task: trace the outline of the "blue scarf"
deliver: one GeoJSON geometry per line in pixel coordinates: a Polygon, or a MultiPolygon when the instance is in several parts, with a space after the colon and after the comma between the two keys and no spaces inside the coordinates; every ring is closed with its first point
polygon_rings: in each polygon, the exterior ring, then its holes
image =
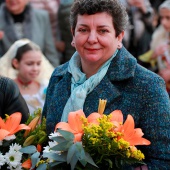
{"type": "Polygon", "coordinates": [[[115,57],[118,51],[117,49],[116,51],[112,57],[104,63],[102,67],[99,69],[97,73],[90,77],[91,78],[86,79],[86,75],[80,70],[81,66],[80,57],[76,51],[69,62],[68,71],[72,74],[71,85],[71,94],[65,106],[62,116],[61,121],[63,122],[67,122],[69,112],[76,111],[80,109],[84,110],[83,109],[84,103],[87,95],[98,85],[105,75],[108,69],[112,59],[115,57]]]}

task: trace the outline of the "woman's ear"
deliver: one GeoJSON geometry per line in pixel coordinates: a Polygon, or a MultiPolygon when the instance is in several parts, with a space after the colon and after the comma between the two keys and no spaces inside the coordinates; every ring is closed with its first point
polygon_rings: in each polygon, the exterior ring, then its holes
{"type": "Polygon", "coordinates": [[[73,39],[71,43],[72,47],[75,47],[74,38],[73,39]]]}
{"type": "Polygon", "coordinates": [[[13,60],[12,58],[12,66],[16,69],[18,69],[19,65],[19,64],[18,60],[14,58],[13,60]]]}
{"type": "Polygon", "coordinates": [[[117,46],[118,49],[122,48],[123,44],[122,46],[122,42],[124,35],[125,32],[123,31],[117,36],[118,40],[118,48],[117,46]]]}

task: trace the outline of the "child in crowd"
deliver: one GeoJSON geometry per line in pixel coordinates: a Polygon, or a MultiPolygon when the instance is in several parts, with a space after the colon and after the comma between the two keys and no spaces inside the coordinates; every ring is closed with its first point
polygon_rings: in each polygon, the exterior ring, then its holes
{"type": "Polygon", "coordinates": [[[39,46],[27,39],[22,39],[17,41],[16,41],[10,48],[7,52],[0,60],[1,74],[8,77],[12,78],[17,84],[19,88],[21,93],[25,100],[28,106],[31,115],[37,108],[42,108],[44,104],[46,89],[48,85],[48,81],[50,77],[53,70],[53,67],[49,62],[43,55],[39,47],[39,46]]]}

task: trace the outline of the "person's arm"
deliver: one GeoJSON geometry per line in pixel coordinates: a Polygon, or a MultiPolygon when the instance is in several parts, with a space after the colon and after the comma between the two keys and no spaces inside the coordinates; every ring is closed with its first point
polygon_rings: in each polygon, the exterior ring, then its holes
{"type": "Polygon", "coordinates": [[[153,77],[147,85],[146,83],[145,91],[143,96],[143,100],[141,104],[143,104],[143,108],[141,111],[140,126],[143,131],[145,135],[144,137],[151,141],[151,145],[150,145],[146,147],[141,147],[141,148],[145,155],[146,159],[146,163],[149,170],[169,170],[170,168],[170,114],[170,102],[169,97],[166,91],[165,84],[162,78],[153,77]]]}
{"type": "Polygon", "coordinates": [[[9,115],[15,112],[21,112],[22,116],[22,120],[21,121],[22,123],[26,122],[29,116],[29,111],[26,103],[24,99],[20,93],[19,89],[17,85],[13,80],[7,78],[3,78],[6,79],[6,83],[4,80],[4,88],[5,86],[4,91],[4,114],[8,114],[9,115]]]}

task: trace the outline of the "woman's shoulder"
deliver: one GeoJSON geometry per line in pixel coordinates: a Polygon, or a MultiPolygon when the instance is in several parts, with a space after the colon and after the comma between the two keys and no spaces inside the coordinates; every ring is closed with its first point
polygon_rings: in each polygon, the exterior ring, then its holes
{"type": "Polygon", "coordinates": [[[67,62],[63,64],[58,66],[59,67],[56,67],[52,74],[52,77],[62,76],[66,74],[68,70],[68,63],[70,62],[67,62]]]}

